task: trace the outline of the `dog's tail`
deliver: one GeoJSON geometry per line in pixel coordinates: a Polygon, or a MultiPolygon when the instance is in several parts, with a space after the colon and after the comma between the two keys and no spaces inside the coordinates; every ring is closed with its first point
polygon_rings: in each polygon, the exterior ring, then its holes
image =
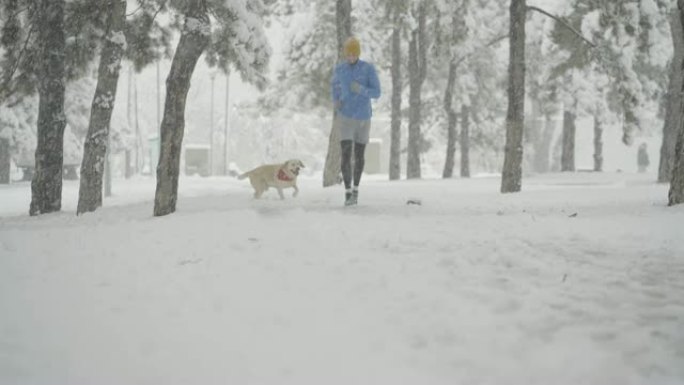
{"type": "Polygon", "coordinates": [[[240,176],[236,177],[240,180],[242,180],[248,177],[251,171],[238,175],[240,176]]]}

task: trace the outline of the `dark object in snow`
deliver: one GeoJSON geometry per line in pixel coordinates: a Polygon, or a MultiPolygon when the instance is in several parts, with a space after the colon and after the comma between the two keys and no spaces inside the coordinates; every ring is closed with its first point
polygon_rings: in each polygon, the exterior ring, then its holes
{"type": "Polygon", "coordinates": [[[188,259],[182,260],[178,262],[178,265],[182,266],[190,264],[197,264],[201,262],[202,260],[202,258],[198,258],[196,259],[188,259]]]}
{"type": "Polygon", "coordinates": [[[565,282],[567,278],[567,274],[566,272],[563,276],[562,281],[563,282],[565,282]]]}
{"type": "Polygon", "coordinates": [[[567,217],[573,218],[578,216],[578,213],[574,213],[570,215],[567,217]]]}
{"type": "Polygon", "coordinates": [[[408,205],[422,205],[422,203],[420,199],[408,199],[406,203],[408,205]]]}

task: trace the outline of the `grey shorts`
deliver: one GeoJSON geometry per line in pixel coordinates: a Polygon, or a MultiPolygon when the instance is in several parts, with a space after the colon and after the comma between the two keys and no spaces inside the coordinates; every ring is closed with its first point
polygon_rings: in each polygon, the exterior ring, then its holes
{"type": "Polygon", "coordinates": [[[367,144],[369,140],[370,120],[359,120],[343,116],[338,113],[336,119],[340,135],[340,141],[345,140],[352,140],[355,142],[363,144],[367,144]]]}

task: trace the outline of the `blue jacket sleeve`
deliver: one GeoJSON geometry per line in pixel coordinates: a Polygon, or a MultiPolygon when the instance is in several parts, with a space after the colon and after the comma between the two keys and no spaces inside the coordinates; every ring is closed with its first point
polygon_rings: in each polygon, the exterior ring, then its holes
{"type": "Polygon", "coordinates": [[[380,84],[375,68],[372,64],[369,64],[368,74],[369,82],[368,86],[364,88],[363,92],[367,97],[375,99],[379,98],[381,94],[380,84]]]}

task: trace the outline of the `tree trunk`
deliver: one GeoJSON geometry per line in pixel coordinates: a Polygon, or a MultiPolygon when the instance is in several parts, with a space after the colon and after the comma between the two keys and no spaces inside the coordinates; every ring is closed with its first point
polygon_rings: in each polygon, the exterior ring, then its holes
{"type": "Polygon", "coordinates": [[[104,167],[105,165],[104,180],[104,197],[111,197],[112,193],[112,181],[111,158],[111,142],[108,141],[107,146],[107,150],[105,154],[105,162],[104,167]]]}
{"type": "Polygon", "coordinates": [[[575,113],[565,109],[563,117],[562,147],[561,160],[561,171],[575,171],[575,137],[576,127],[575,122],[576,118],[575,113]]]}
{"type": "Polygon", "coordinates": [[[10,184],[10,177],[11,161],[9,140],[8,138],[0,137],[0,184],[10,184]]]}
{"type": "Polygon", "coordinates": [[[409,56],[408,60],[409,78],[409,115],[407,157],[407,179],[421,178],[421,172],[420,155],[422,150],[423,142],[420,125],[421,121],[421,93],[422,87],[426,74],[426,39],[425,35],[426,15],[426,8],[425,4],[422,0],[418,6],[418,27],[412,32],[409,44],[409,56]]]}
{"type": "Polygon", "coordinates": [[[77,206],[77,214],[94,211],[102,205],[103,172],[109,139],[110,122],[116,98],[120,66],[126,43],[124,36],[126,1],[116,0],[109,0],[107,4],[108,24],[108,30],[103,40],[103,44],[98,72],[98,81],[92,103],[90,121],[84,147],[84,154],[82,162],[78,205],[77,206]]]}
{"type": "MultiPolygon", "coordinates": [[[[339,129],[336,123],[336,111],[333,109],[333,121],[329,138],[328,148],[323,175],[323,187],[328,187],[337,184],[341,180],[340,176],[341,168],[341,154],[339,129]]],[[[350,0],[336,0],[336,20],[337,42],[338,62],[341,58],[343,45],[346,39],[352,35],[351,14],[352,5],[350,0]]]]}
{"type": "Polygon", "coordinates": [[[391,108],[391,142],[390,147],[389,180],[400,180],[401,170],[400,162],[401,158],[401,115],[402,93],[401,62],[401,32],[399,23],[401,12],[401,8],[395,4],[393,11],[393,28],[391,42],[392,58],[391,71],[392,85],[391,108]]]}
{"type": "Polygon", "coordinates": [[[470,117],[469,107],[464,104],[461,110],[461,132],[460,139],[461,159],[461,163],[460,176],[463,178],[470,178],[469,147],[470,143],[469,128],[470,117]]]}
{"type": "Polygon", "coordinates": [[[161,124],[161,140],[159,161],[157,167],[157,180],[154,210],[154,216],[166,215],[175,211],[176,207],[181,151],[184,132],[184,114],[187,95],[190,85],[190,81],[197,61],[209,43],[210,23],[204,0],[193,0],[187,9],[185,17],[185,24],[173,58],[170,71],[166,81],[166,95],[163,118],[161,124]]]}
{"type": "MultiPolygon", "coordinates": [[[[675,158],[673,166],[671,183],[668,195],[669,201],[668,206],[684,203],[684,129],[681,121],[675,148],[675,158]]],[[[678,4],[682,5],[682,0],[678,0],[678,4]]],[[[680,5],[680,11],[682,8],[680,5]]],[[[684,20],[684,14],[683,16],[683,22],[684,20]]]]}
{"type": "Polygon", "coordinates": [[[39,107],[37,127],[37,147],[35,153],[35,172],[33,176],[31,185],[32,195],[29,212],[32,216],[61,210],[62,177],[63,167],[63,140],[66,121],[64,110],[65,90],[65,47],[64,12],[65,4],[64,0],[40,0],[38,4],[38,40],[40,45],[39,92],[39,107]]]}
{"type": "Polygon", "coordinates": [[[457,115],[453,107],[453,88],[455,83],[456,73],[456,64],[450,62],[447,82],[444,99],[444,108],[447,115],[447,137],[446,158],[443,173],[443,178],[451,178],[453,175],[453,170],[455,162],[455,155],[457,136],[456,127],[457,115]]]}
{"type": "Polygon", "coordinates": [[[676,9],[674,9],[670,17],[670,24],[674,50],[673,56],[670,66],[669,84],[668,88],[666,110],[663,129],[663,135],[660,156],[658,175],[658,183],[665,183],[671,180],[677,134],[682,115],[681,106],[682,101],[681,94],[682,85],[684,76],[682,72],[682,66],[684,63],[684,31],[676,9]]]}
{"type": "Polygon", "coordinates": [[[130,179],[133,174],[133,169],[131,165],[132,161],[131,150],[126,148],[125,153],[125,179],[130,179]]]}
{"type": "Polygon", "coordinates": [[[546,114],[544,116],[544,127],[538,143],[535,146],[535,151],[534,162],[536,171],[542,173],[548,172],[550,169],[550,161],[551,149],[555,128],[555,122],[550,115],[546,114]]]}
{"type": "Polygon", "coordinates": [[[215,175],[214,174],[215,163],[214,159],[215,155],[214,142],[215,133],[214,126],[214,94],[215,86],[214,88],[215,80],[215,73],[211,73],[210,76],[211,83],[210,92],[210,125],[209,130],[210,132],[208,140],[209,142],[209,176],[215,175]]]}
{"type": "Polygon", "coordinates": [[[510,31],[508,83],[508,107],[506,121],[506,138],[504,162],[502,173],[501,193],[517,192],[521,191],[523,148],[522,144],[524,123],[525,73],[525,30],[526,0],[511,0],[510,7],[510,31]]]}
{"type": "MultiPolygon", "coordinates": [[[[678,126],[678,131],[675,149],[674,160],[672,172],[672,177],[668,197],[668,206],[684,203],[684,120],[682,120],[682,115],[680,110],[678,126]]],[[[681,25],[684,25],[684,0],[678,0],[677,3],[681,25]]],[[[684,66],[679,70],[684,72],[684,66]]],[[[681,90],[681,92],[684,92],[684,84],[681,90]]]]}
{"type": "Polygon", "coordinates": [[[532,149],[531,153],[526,153],[526,158],[529,158],[529,161],[525,160],[523,167],[529,166],[535,173],[540,173],[539,164],[537,163],[538,157],[538,153],[545,151],[540,147],[543,147],[543,123],[542,102],[537,99],[531,99],[531,113],[525,123],[523,141],[527,147],[532,149]]]}
{"type": "Polygon", "coordinates": [[[603,144],[602,139],[603,129],[603,125],[599,114],[594,114],[594,156],[593,154],[594,161],[594,172],[600,172],[604,170],[602,168],[603,164],[603,144]]]}
{"type": "Polygon", "coordinates": [[[142,142],[142,135],[140,127],[139,110],[138,96],[137,87],[137,79],[138,78],[134,77],[134,109],[135,131],[135,173],[138,174],[142,171],[143,167],[144,160],[142,154],[143,147],[142,142]]]}
{"type": "Polygon", "coordinates": [[[229,101],[230,79],[230,72],[226,73],[225,93],[224,116],[224,127],[223,150],[223,175],[228,175],[228,141],[229,137],[228,133],[229,125],[229,101]]]}

